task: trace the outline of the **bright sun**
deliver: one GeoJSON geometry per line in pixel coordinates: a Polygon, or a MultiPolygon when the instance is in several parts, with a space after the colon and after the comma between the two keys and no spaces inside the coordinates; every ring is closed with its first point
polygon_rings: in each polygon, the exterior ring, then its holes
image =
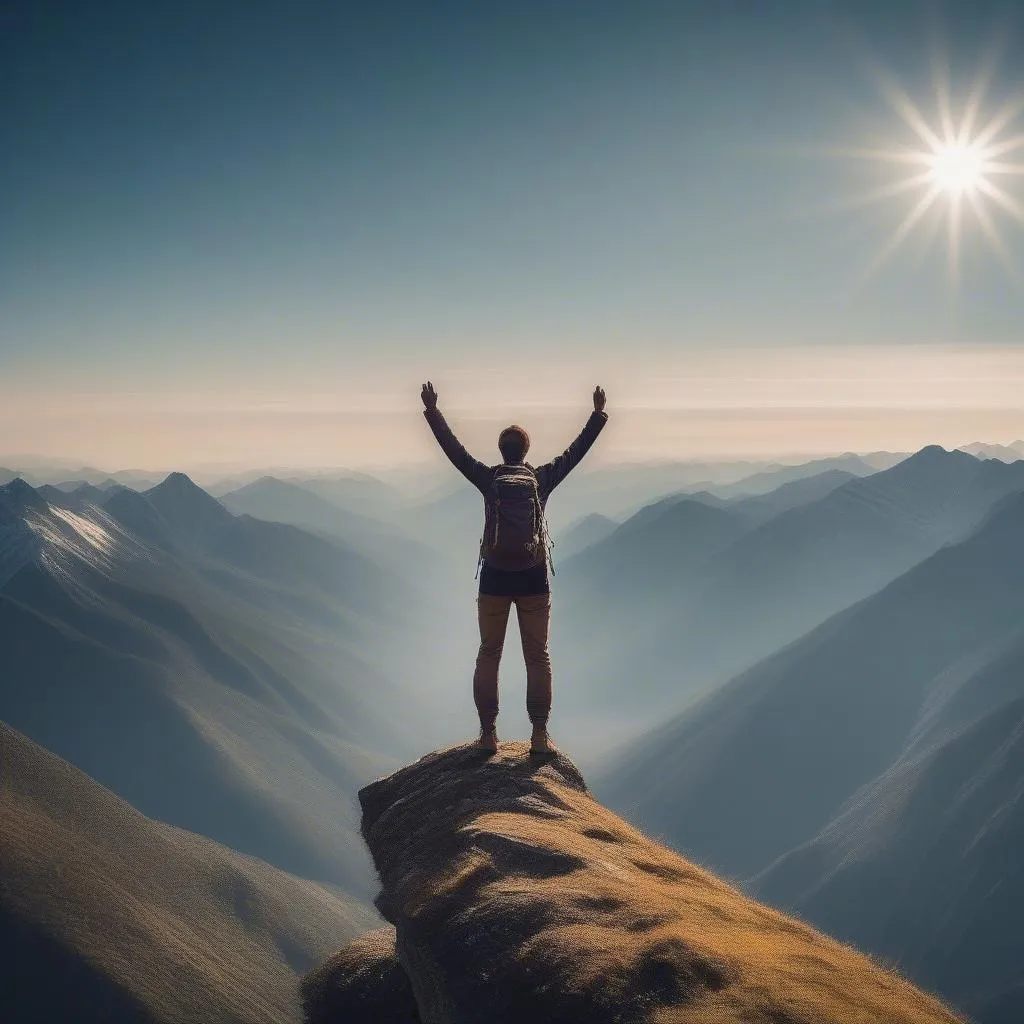
{"type": "Polygon", "coordinates": [[[980,147],[965,144],[956,143],[942,147],[931,156],[931,180],[947,193],[958,194],[978,188],[984,180],[986,166],[983,152],[980,147]]]}
{"type": "Polygon", "coordinates": [[[936,57],[933,67],[935,116],[929,119],[893,76],[877,66],[871,74],[887,102],[913,138],[904,144],[862,149],[841,149],[838,154],[908,168],[909,174],[852,200],[852,206],[877,202],[908,194],[917,196],[869,268],[869,274],[877,271],[930,212],[936,228],[936,216],[944,206],[948,243],[947,248],[950,278],[955,282],[959,273],[960,252],[966,216],[980,231],[1013,280],[1021,280],[996,222],[1000,214],[1024,226],[1024,203],[1011,191],[1009,181],[1024,174],[1024,163],[1018,162],[1024,152],[1024,135],[1015,124],[1024,111],[1024,95],[1008,101],[983,122],[982,107],[994,69],[990,60],[982,69],[959,111],[954,112],[947,70],[936,57]]]}

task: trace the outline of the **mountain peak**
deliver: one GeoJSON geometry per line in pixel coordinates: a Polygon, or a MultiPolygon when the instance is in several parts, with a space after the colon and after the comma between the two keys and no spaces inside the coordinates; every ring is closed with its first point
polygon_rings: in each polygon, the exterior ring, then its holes
{"type": "Polygon", "coordinates": [[[929,459],[935,460],[951,456],[956,457],[960,450],[948,450],[938,444],[931,444],[922,448],[917,452],[910,456],[907,462],[914,460],[924,461],[929,459]]]}
{"type": "Polygon", "coordinates": [[[574,764],[561,754],[536,758],[525,743],[502,743],[493,757],[468,744],[433,753],[360,791],[362,831],[383,885],[376,906],[394,926],[393,950],[387,947],[388,932],[365,937],[306,978],[303,994],[309,1024],[377,1019],[380,1007],[396,1010],[395,973],[406,970],[404,1019],[510,1024],[524,1020],[610,1022],[668,1019],[684,1024],[768,1019],[837,1022],[870,1017],[896,1024],[953,1024],[958,1018],[936,1001],[859,953],[752,899],[637,831],[594,800],[574,764]],[[367,982],[371,968],[380,988],[367,982]]]}
{"type": "Polygon", "coordinates": [[[0,487],[0,505],[16,515],[22,513],[27,509],[34,509],[38,511],[47,511],[47,502],[41,494],[21,477],[17,477],[0,487]]]}
{"type": "Polygon", "coordinates": [[[187,474],[179,471],[170,472],[162,482],[150,490],[153,491],[161,490],[170,491],[175,490],[182,491],[198,491],[202,490],[199,486],[195,484],[187,474]]]}
{"type": "Polygon", "coordinates": [[[233,518],[231,513],[219,502],[195,483],[184,473],[172,472],[159,484],[143,493],[151,505],[178,531],[183,530],[190,533],[210,531],[219,527],[233,518]]]}

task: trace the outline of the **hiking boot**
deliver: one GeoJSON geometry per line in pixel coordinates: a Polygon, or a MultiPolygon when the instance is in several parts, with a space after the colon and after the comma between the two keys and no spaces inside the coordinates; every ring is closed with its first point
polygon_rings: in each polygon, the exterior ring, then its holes
{"type": "Polygon", "coordinates": [[[551,741],[546,727],[541,725],[534,725],[531,740],[531,753],[539,753],[546,754],[555,753],[556,749],[551,741]]]}
{"type": "Polygon", "coordinates": [[[488,730],[482,730],[479,738],[477,742],[478,747],[491,753],[495,753],[498,748],[498,741],[495,727],[488,730]]]}

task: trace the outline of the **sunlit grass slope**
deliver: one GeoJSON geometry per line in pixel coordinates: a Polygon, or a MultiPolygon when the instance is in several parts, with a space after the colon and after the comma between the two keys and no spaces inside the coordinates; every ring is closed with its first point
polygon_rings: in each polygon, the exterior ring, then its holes
{"type": "Polygon", "coordinates": [[[368,907],[194,834],[149,819],[70,765],[0,722],[0,1019],[19,1022],[88,1020],[157,1022],[206,1021],[274,1024],[302,1019],[296,985],[297,974],[378,920],[368,907]]]}

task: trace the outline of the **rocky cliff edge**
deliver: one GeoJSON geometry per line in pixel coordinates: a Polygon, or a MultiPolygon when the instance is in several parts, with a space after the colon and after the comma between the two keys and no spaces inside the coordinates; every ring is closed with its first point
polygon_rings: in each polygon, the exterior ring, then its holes
{"type": "Polygon", "coordinates": [[[505,743],[491,757],[469,744],[433,753],[361,790],[362,831],[382,882],[377,908],[393,926],[356,940],[306,977],[302,990],[308,1024],[420,1022],[442,1024],[523,1022],[613,1024],[949,1024],[962,1018],[891,971],[796,920],[749,899],[735,888],[644,835],[595,801],[574,765],[563,755],[535,757],[524,743],[505,743]]]}

